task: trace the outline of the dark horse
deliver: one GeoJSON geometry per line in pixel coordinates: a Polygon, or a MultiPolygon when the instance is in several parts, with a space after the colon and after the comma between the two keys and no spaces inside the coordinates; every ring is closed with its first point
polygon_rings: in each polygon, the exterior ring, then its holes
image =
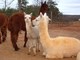
{"type": "Polygon", "coordinates": [[[3,43],[6,39],[7,33],[7,31],[8,19],[8,18],[4,13],[0,13],[0,45],[2,41],[3,43]],[[1,39],[2,37],[2,40],[1,39]]]}
{"type": "MultiPolygon", "coordinates": [[[[25,31],[25,37],[24,42],[25,40],[24,47],[26,47],[26,44],[28,39],[26,33],[27,33],[26,30],[24,18],[24,13],[22,12],[18,12],[13,14],[12,14],[9,19],[8,29],[9,29],[11,35],[11,39],[13,47],[14,47],[15,51],[18,51],[19,49],[16,43],[17,43],[18,37],[19,30],[20,31],[22,30],[25,31]]],[[[42,5],[40,9],[40,13],[41,12],[43,13],[47,11],[48,7],[48,6],[45,1],[43,4],[42,2],[42,5]]],[[[34,19],[34,17],[31,18],[34,19]]]]}

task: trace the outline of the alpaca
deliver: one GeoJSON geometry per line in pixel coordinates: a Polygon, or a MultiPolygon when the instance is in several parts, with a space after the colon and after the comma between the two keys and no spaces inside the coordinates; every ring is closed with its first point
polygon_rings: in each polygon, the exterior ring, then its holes
{"type": "Polygon", "coordinates": [[[80,60],[80,51],[77,55],[77,56],[76,60],[80,60]]]}
{"type": "MultiPolygon", "coordinates": [[[[34,56],[35,54],[36,56],[36,52],[38,48],[39,40],[38,41],[39,37],[39,33],[37,29],[35,28],[37,27],[33,27],[31,21],[31,19],[27,19],[26,14],[24,15],[25,17],[25,21],[27,34],[28,40],[27,45],[28,43],[28,54],[30,54],[33,49],[34,56]],[[32,49],[32,50],[31,51],[31,49],[32,49]]],[[[32,14],[31,13],[31,15],[32,15],[32,14]]],[[[31,18],[31,17],[30,16],[30,18],[31,18]]]]}
{"type": "Polygon", "coordinates": [[[46,14],[45,12],[44,16],[41,12],[39,17],[38,15],[38,18],[35,19],[35,21],[33,21],[33,25],[37,25],[39,30],[40,40],[41,43],[44,50],[45,56],[47,58],[57,58],[70,57],[78,55],[77,54],[80,50],[80,43],[79,39],[74,38],[72,37],[68,37],[60,36],[53,38],[50,37],[48,31],[48,22],[49,20],[47,15],[46,14]]]}
{"type": "MultiPolygon", "coordinates": [[[[26,32],[25,21],[24,20],[25,18],[24,18],[24,13],[23,13],[24,11],[20,10],[19,12],[14,13],[9,17],[9,20],[8,20],[8,29],[10,31],[11,42],[12,42],[12,44],[15,51],[18,51],[20,48],[18,47],[18,45],[17,45],[17,40],[18,40],[19,32],[22,30],[23,31],[25,32],[25,35],[24,35],[24,47],[26,47],[26,44],[28,40],[28,38],[26,37],[27,36],[27,31],[26,32]]],[[[44,3],[42,3],[40,9],[39,13],[42,12],[43,14],[48,11],[48,6],[47,4],[46,1],[44,3]]],[[[5,40],[5,37],[6,37],[5,35],[7,34],[4,32],[6,29],[3,28],[3,29],[0,30],[2,31],[2,35],[3,35],[3,42],[5,40]]],[[[33,16],[31,17],[31,20],[35,19],[35,16],[33,16]]],[[[4,20],[2,20],[0,19],[0,26],[4,20]],[[1,22],[1,21],[3,21],[1,22]]],[[[4,27],[7,26],[6,24],[4,27]]],[[[1,37],[1,34],[0,34],[0,37],[1,37]]],[[[0,40],[0,43],[1,43],[1,40],[0,40]]],[[[1,13],[0,15],[2,15],[1,13]]],[[[0,17],[1,17],[1,16],[0,17]]]]}
{"type": "Polygon", "coordinates": [[[8,21],[8,16],[6,14],[2,13],[0,13],[0,45],[1,43],[6,41],[7,33],[8,21]]]}
{"type": "Polygon", "coordinates": [[[26,16],[27,20],[28,18],[29,20],[31,15],[29,14],[27,14],[24,12],[20,12],[22,11],[15,13],[10,16],[9,19],[8,25],[8,29],[10,32],[11,40],[14,50],[17,51],[20,49],[17,44],[17,40],[18,40],[19,33],[21,30],[25,31],[25,35],[24,38],[25,36],[24,43],[25,41],[24,46],[25,48],[26,46],[27,40],[28,40],[27,36],[26,32],[27,33],[25,24],[25,20],[23,19],[25,19],[24,14],[26,14],[26,16]]]}

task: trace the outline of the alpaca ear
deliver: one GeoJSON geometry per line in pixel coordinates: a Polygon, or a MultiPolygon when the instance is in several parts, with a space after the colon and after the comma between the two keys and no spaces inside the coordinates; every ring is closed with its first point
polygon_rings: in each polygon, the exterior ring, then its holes
{"type": "Polygon", "coordinates": [[[40,17],[44,16],[43,15],[41,11],[40,13],[40,17]]]}
{"type": "Polygon", "coordinates": [[[32,13],[30,13],[30,16],[32,16],[32,13]]]}
{"type": "Polygon", "coordinates": [[[25,15],[26,15],[25,11],[24,14],[25,15]]]}
{"type": "Polygon", "coordinates": [[[47,16],[46,12],[45,14],[44,12],[44,16],[47,16]]]}
{"type": "Polygon", "coordinates": [[[46,1],[43,3],[46,4],[46,1]]]}
{"type": "Polygon", "coordinates": [[[51,21],[50,17],[49,20],[50,21],[51,21]]]}
{"type": "Polygon", "coordinates": [[[43,3],[44,2],[41,2],[41,6],[43,3]]]}

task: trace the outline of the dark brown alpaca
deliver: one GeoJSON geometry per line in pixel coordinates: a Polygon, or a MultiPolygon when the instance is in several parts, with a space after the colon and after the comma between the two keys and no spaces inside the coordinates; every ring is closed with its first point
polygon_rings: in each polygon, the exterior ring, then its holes
{"type": "MultiPolygon", "coordinates": [[[[42,1],[41,4],[40,10],[38,16],[40,13],[41,12],[43,13],[41,14],[47,13],[48,9],[49,9],[47,4],[45,0],[44,4],[42,1]]],[[[33,20],[37,17],[34,16],[33,15],[31,20],[33,20]]]]}
{"type": "MultiPolygon", "coordinates": [[[[18,35],[19,31],[23,30],[24,32],[25,30],[25,37],[24,42],[25,40],[24,47],[26,47],[26,44],[28,39],[26,33],[27,33],[26,30],[24,18],[24,13],[22,12],[18,12],[13,14],[12,14],[9,19],[8,29],[9,29],[11,35],[11,39],[13,47],[14,47],[15,51],[18,51],[19,49],[17,45],[18,35]]],[[[46,6],[47,5],[48,6],[46,3],[47,2],[43,3],[40,10],[42,11],[39,11],[44,13],[43,9],[44,11],[45,10],[45,13],[47,9],[49,8],[47,6],[46,8],[46,10],[44,8],[45,8],[44,5],[46,6]]],[[[36,18],[32,16],[32,20],[36,18]]]]}
{"type": "Polygon", "coordinates": [[[27,37],[26,36],[26,32],[27,34],[25,27],[24,14],[23,12],[18,12],[13,14],[12,14],[9,19],[8,29],[9,29],[11,35],[11,39],[13,47],[14,47],[15,51],[18,51],[19,49],[16,43],[17,43],[18,37],[18,35],[21,30],[25,31],[25,35],[24,42],[25,40],[24,47],[26,47],[27,37]]]}
{"type": "Polygon", "coordinates": [[[41,14],[47,13],[48,9],[49,9],[47,4],[45,0],[44,4],[42,1],[41,6],[39,13],[39,15],[41,11],[43,13],[41,14]]]}
{"type": "Polygon", "coordinates": [[[3,42],[6,40],[7,33],[7,30],[8,18],[4,13],[0,13],[0,45],[2,41],[3,42]],[[2,40],[1,39],[2,36],[2,40]]]}

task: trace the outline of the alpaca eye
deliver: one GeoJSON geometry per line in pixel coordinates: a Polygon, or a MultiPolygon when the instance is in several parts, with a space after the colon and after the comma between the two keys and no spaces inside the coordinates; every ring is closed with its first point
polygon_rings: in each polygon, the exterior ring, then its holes
{"type": "Polygon", "coordinates": [[[38,21],[37,19],[36,21],[38,21]]]}
{"type": "Polygon", "coordinates": [[[23,18],[26,19],[26,17],[23,18]]]}
{"type": "Polygon", "coordinates": [[[28,18],[31,19],[31,17],[28,18]]]}

